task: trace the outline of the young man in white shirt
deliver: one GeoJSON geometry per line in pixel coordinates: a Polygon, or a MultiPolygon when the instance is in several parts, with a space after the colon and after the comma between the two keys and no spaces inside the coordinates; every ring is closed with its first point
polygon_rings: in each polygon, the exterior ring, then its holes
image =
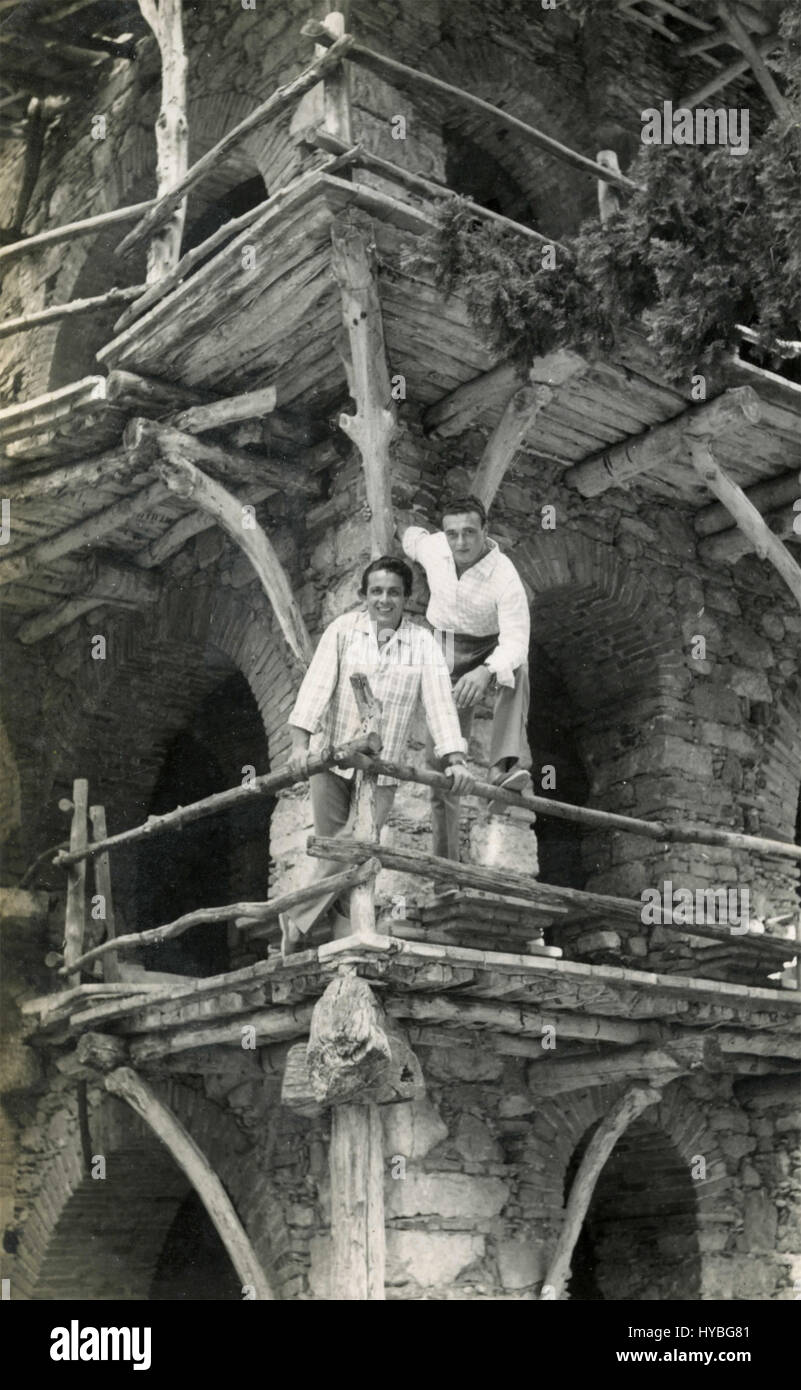
{"type": "MultiPolygon", "coordinates": [[[[479,499],[469,495],[448,499],[442,510],[442,531],[431,533],[421,526],[407,526],[402,535],[403,552],[425,569],[431,596],[426,615],[448,659],[462,732],[468,738],[475,706],[494,681],[495,695],[490,757],[490,780],[510,790],[531,791],[531,757],[526,736],[529,700],[528,654],[530,634],[529,606],[523,584],[512,562],[489,537],[486,511],[479,499]]],[[[433,854],[459,860],[459,795],[433,788],[432,793],[433,854]]],[[[428,764],[439,771],[442,766],[429,741],[427,748],[428,764]]]]}
{"type": "MultiPolygon", "coordinates": [[[[460,730],[448,668],[437,641],[427,629],[413,624],[404,616],[405,601],[411,592],[413,579],[411,568],[399,558],[383,556],[371,562],[363,573],[360,590],[366,606],[338,617],[324,630],[289,717],[292,745],[288,764],[298,775],[306,772],[313,737],[315,747],[344,744],[360,735],[362,725],[350,681],[351,674],[365,673],[382,710],[382,756],[389,762],[403,762],[407,738],[418,699],[422,701],[430,740],[436,751],[438,767],[444,767],[456,793],[468,791],[472,783],[465,762],[467,744],[460,730]]],[[[330,836],[342,833],[349,820],[354,782],[352,769],[334,769],[310,776],[310,783],[315,835],[330,836]]],[[[291,953],[321,914],[334,905],[336,894],[326,893],[323,886],[320,896],[280,917],[284,955],[291,953]]],[[[397,782],[391,776],[379,774],[376,798],[376,818],[379,834],[392,806],[397,782]]],[[[334,861],[315,859],[311,880],[338,872],[342,866],[334,861]]],[[[348,935],[348,920],[334,910],[333,921],[334,935],[348,935]]]]}

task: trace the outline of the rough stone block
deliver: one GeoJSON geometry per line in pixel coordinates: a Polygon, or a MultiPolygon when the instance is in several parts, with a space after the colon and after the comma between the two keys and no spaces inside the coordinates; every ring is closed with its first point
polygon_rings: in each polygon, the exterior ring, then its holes
{"type": "Polygon", "coordinates": [[[526,1288],[540,1281],[544,1274],[544,1266],[543,1251],[532,1241],[512,1239],[498,1242],[497,1253],[498,1268],[502,1286],[509,1291],[526,1288]]]}
{"type": "Polygon", "coordinates": [[[384,1150],[386,1155],[399,1154],[410,1160],[422,1159],[447,1137],[448,1130],[438,1111],[428,1098],[380,1107],[384,1138],[384,1150]]]}
{"type": "Polygon", "coordinates": [[[509,1191],[507,1184],[499,1179],[455,1173],[442,1174],[424,1173],[410,1173],[405,1180],[393,1182],[386,1194],[387,1213],[394,1216],[432,1215],[442,1219],[463,1218],[467,1224],[483,1219],[491,1219],[500,1213],[508,1199],[509,1191]]]}
{"type": "Polygon", "coordinates": [[[391,1231],[387,1232],[386,1283],[401,1284],[412,1281],[425,1287],[450,1284],[467,1268],[483,1257],[485,1245],[484,1237],[456,1232],[391,1231]]]}
{"type": "Polygon", "coordinates": [[[454,1147],[465,1160],[471,1162],[502,1162],[504,1157],[503,1150],[494,1138],[487,1125],[471,1114],[463,1114],[459,1120],[454,1141],[454,1147]]]}
{"type": "Polygon", "coordinates": [[[488,867],[507,869],[536,876],[539,870],[536,833],[531,829],[507,818],[491,816],[487,821],[478,822],[472,826],[469,837],[471,862],[488,867]]]}

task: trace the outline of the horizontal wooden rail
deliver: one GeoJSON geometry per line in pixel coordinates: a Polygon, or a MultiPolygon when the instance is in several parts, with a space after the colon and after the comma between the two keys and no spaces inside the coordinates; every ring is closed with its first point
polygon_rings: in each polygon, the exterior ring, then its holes
{"type": "MultiPolygon", "coordinates": [[[[572,925],[577,911],[586,910],[588,918],[611,918],[641,923],[643,906],[640,900],[609,896],[543,883],[529,875],[448,860],[432,855],[341,837],[321,837],[312,835],[308,838],[307,848],[310,855],[352,864],[377,859],[384,868],[429,877],[439,881],[457,882],[464,887],[522,899],[536,904],[541,909],[554,908],[558,913],[570,909],[572,925]]],[[[797,953],[797,943],[768,937],[758,933],[735,933],[720,926],[702,924],[665,922],[660,925],[681,933],[762,951],[779,965],[789,960],[797,953]]],[[[549,929],[558,929],[560,923],[558,915],[549,929]]]]}
{"type": "Polygon", "coordinates": [[[308,901],[324,893],[340,892],[366,882],[380,870],[381,865],[377,859],[367,859],[323,880],[319,880],[266,901],[233,903],[227,905],[194,910],[165,925],[108,940],[81,955],[68,970],[66,966],[60,968],[58,974],[62,976],[84,967],[90,962],[104,955],[123,949],[140,948],[178,937],[195,925],[230,921],[237,917],[245,917],[261,923],[275,918],[281,913],[308,901]]]}
{"type": "Polygon", "coordinates": [[[145,285],[132,286],[112,289],[100,295],[50,306],[43,310],[0,321],[0,338],[26,331],[67,318],[101,311],[120,304],[127,304],[141,296],[145,289],[145,285]]]}
{"type": "Polygon", "coordinates": [[[347,35],[340,39],[322,23],[311,20],[304,25],[301,32],[326,47],[351,39],[346,58],[402,90],[415,88],[430,95],[479,113],[486,119],[512,130],[525,141],[592,176],[630,191],[638,191],[640,186],[630,179],[603,166],[595,161],[564,145],[524,121],[456,86],[378,53],[347,35]]]}
{"type": "MultiPolygon", "coordinates": [[[[527,808],[539,814],[590,827],[613,829],[666,842],[705,844],[801,860],[801,846],[768,838],[689,825],[675,825],[657,821],[650,821],[549,799],[541,796],[509,792],[491,784],[476,780],[472,783],[472,795],[511,806],[527,808]]],[[[399,764],[376,757],[371,760],[375,769],[400,780],[422,783],[434,787],[448,788],[452,785],[449,778],[418,765],[399,764]]]]}
{"type": "MultiPolygon", "coordinates": [[[[250,785],[231,788],[165,814],[152,817],[145,823],[88,845],[78,853],[61,851],[53,860],[54,864],[65,867],[103,852],[149,839],[165,831],[180,829],[185,824],[222,812],[249,801],[254,796],[269,796],[304,779],[284,766],[271,773],[255,778],[250,785]]],[[[351,765],[355,756],[375,751],[381,742],[376,736],[367,734],[339,747],[322,750],[318,756],[309,759],[306,777],[333,767],[351,765]]]]}
{"type": "Polygon", "coordinates": [[[61,225],[21,239],[0,249],[0,265],[10,262],[36,250],[85,236],[95,235],[103,231],[106,227],[127,221],[132,221],[142,217],[154,205],[155,199],[119,208],[70,223],[61,225]]]}

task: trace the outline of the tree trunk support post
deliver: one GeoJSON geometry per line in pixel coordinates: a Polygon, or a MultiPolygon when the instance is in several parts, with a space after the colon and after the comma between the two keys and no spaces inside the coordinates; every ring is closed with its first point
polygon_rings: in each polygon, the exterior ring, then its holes
{"type": "Polygon", "coordinates": [[[629,1126],[645,1109],[661,1100],[661,1091],[646,1085],[632,1086],[603,1119],[590,1140],[575,1177],[567,1203],[562,1229],[540,1295],[540,1299],[562,1301],[569,1278],[572,1255],[597,1182],[603,1168],[617,1141],[629,1126]]]}
{"type": "Polygon", "coordinates": [[[521,387],[510,396],[499,421],[492,433],[483,452],[472,481],[471,493],[481,500],[486,509],[490,508],[504,477],[527,433],[540,411],[550,403],[553,397],[550,387],[544,384],[521,387]]]}
{"type": "MultiPolygon", "coordinates": [[[[94,863],[94,876],[96,892],[103,898],[103,919],[106,925],[106,940],[109,945],[115,940],[116,933],[111,880],[110,857],[107,851],[96,855],[94,863]]],[[[96,842],[106,840],[107,832],[105,810],[104,806],[93,806],[88,810],[92,828],[92,839],[96,842]]],[[[116,950],[109,949],[104,963],[103,977],[106,982],[117,983],[121,981],[119,957],[116,950]]]]}
{"type": "MultiPolygon", "coordinates": [[[[182,0],[139,0],[139,8],[155,36],[161,53],[161,106],[155,129],[157,150],[157,192],[159,199],[185,176],[188,166],[187,79],[187,58],[183,35],[182,0]]],[[[147,283],[153,283],[171,271],[178,262],[186,210],[185,198],[173,212],[165,226],[155,231],[148,250],[147,283]]]]}
{"type": "Polygon", "coordinates": [[[771,530],[764,518],[739,486],[735,483],[715,460],[711,441],[707,439],[689,439],[691,461],[695,470],[704,483],[725,506],[759,558],[768,560],[778,572],[801,608],[801,568],[789,550],[771,530]]]}
{"type": "Polygon", "coordinates": [[[274,1295],[249,1239],[221,1182],[211,1165],[191,1136],[171,1111],[131,1067],[119,1067],[105,1077],[105,1087],[108,1092],[123,1099],[142,1118],[168,1150],[199,1196],[224,1245],[239,1278],[257,1301],[272,1301],[274,1295]]]}
{"type": "Polygon", "coordinates": [[[373,245],[364,226],[339,217],[331,226],[332,270],[340,289],[343,320],[348,337],[350,352],[349,388],[357,407],[355,415],[339,415],[339,426],[360,450],[366,485],[367,503],[371,513],[371,551],[373,557],[391,552],[395,528],[391,491],[390,449],[398,428],[391,392],[373,245]]]}
{"type": "MultiPolygon", "coordinates": [[[[376,817],[377,774],[369,771],[358,770],[355,774],[357,780],[349,831],[356,839],[374,843],[379,839],[376,817]]],[[[352,888],[350,895],[350,917],[353,936],[362,939],[376,936],[376,921],[375,892],[376,878],[374,874],[364,883],[352,888]]],[[[372,734],[381,737],[381,708],[372,691],[366,675],[353,675],[350,680],[362,722],[362,731],[367,736],[372,734]]]]}
{"type": "Polygon", "coordinates": [[[332,1294],[337,1300],[358,1301],[383,1301],[385,1297],[385,1234],[383,1188],[383,1139],[379,1109],[375,1102],[363,1104],[346,1103],[333,1106],[329,1158],[331,1185],[332,1261],[332,1294]]]}
{"type": "MultiPolygon", "coordinates": [[[[341,63],[338,67],[327,71],[323,81],[324,101],[324,130],[349,146],[352,142],[351,127],[350,84],[348,67],[341,63]]],[[[323,23],[330,32],[340,38],[346,33],[346,18],[342,12],[333,11],[325,16],[323,23]]],[[[314,50],[315,59],[321,57],[328,51],[324,45],[316,44],[314,50]]]]}

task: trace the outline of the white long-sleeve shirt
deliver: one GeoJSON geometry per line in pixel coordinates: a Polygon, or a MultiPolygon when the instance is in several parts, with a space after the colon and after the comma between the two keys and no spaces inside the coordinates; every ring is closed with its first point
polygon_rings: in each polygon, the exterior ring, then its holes
{"type": "Polygon", "coordinates": [[[403,533],[402,544],[405,554],[424,568],[428,580],[430,599],[426,615],[432,627],[449,632],[474,636],[498,635],[498,644],[485,663],[501,685],[514,686],[514,672],[528,660],[530,633],[529,605],[523,585],[515,566],[499,549],[496,542],[489,540],[489,553],[459,576],[446,536],[443,532],[429,533],[423,527],[409,526],[403,533]]]}

